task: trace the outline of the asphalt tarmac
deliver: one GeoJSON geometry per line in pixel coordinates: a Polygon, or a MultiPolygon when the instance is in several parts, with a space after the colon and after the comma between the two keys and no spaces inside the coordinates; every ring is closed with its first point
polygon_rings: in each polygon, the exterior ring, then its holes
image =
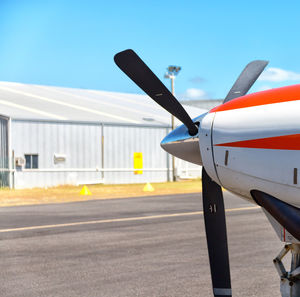
{"type": "MultiPolygon", "coordinates": [[[[212,296],[211,283],[202,211],[201,194],[178,195],[90,201],[60,204],[25,206],[0,208],[0,297],[7,297],[86,296],[117,297],[169,297],[212,296]]],[[[231,269],[233,296],[280,296],[278,276],[272,261],[283,246],[260,209],[249,203],[225,192],[225,203],[227,210],[227,223],[231,269]]]]}

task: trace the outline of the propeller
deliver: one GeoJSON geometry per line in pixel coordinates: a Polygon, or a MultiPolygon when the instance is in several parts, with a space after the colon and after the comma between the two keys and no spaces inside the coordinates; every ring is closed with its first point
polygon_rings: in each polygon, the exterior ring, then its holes
{"type": "Polygon", "coordinates": [[[234,99],[241,96],[245,95],[249,90],[258,78],[265,68],[269,62],[264,60],[255,60],[246,65],[246,66],[234,84],[225,98],[223,102],[224,103],[225,103],[234,99]]]}
{"type": "MultiPolygon", "coordinates": [[[[232,296],[227,238],[225,213],[223,196],[221,187],[209,177],[204,167],[202,168],[202,188],[203,206],[206,234],[213,287],[213,292],[215,297],[232,296]]],[[[140,58],[133,50],[129,49],[115,55],[114,59],[119,68],[130,78],[156,102],[180,120],[187,128],[190,135],[196,135],[198,132],[198,128],[181,105],[165,86],[140,58]]],[[[248,64],[242,72],[227,95],[223,103],[227,102],[238,97],[246,94],[268,63],[267,61],[261,61],[257,60],[248,64]]]]}
{"type": "Polygon", "coordinates": [[[214,296],[232,296],[231,291],[231,285],[229,261],[227,238],[225,212],[223,196],[221,187],[210,178],[206,172],[205,168],[203,166],[202,173],[202,193],[204,217],[208,249],[214,296]]]}
{"type": "Polygon", "coordinates": [[[195,125],[190,117],[183,107],[166,87],[149,68],[133,50],[129,49],[119,53],[114,56],[114,60],[118,67],[132,80],[148,95],[156,102],[166,110],[181,121],[188,129],[190,135],[196,135],[198,132],[198,127],[195,125]]]}

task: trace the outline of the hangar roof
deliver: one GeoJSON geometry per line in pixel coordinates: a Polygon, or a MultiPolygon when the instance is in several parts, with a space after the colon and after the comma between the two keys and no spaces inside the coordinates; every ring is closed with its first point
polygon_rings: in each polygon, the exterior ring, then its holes
{"type": "MultiPolygon", "coordinates": [[[[115,123],[145,125],[169,125],[170,121],[170,114],[163,109],[146,95],[130,94],[93,90],[34,85],[9,82],[0,82],[0,114],[8,116],[14,119],[48,120],[71,121],[87,121],[109,123],[115,123]]],[[[195,107],[185,106],[188,113],[193,118],[206,111],[195,107]]]]}

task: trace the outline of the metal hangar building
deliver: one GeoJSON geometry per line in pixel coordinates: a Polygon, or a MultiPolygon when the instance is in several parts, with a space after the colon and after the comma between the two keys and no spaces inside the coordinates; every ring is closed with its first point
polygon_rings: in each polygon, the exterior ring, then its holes
{"type": "MultiPolygon", "coordinates": [[[[105,183],[110,184],[155,182],[168,181],[172,177],[170,156],[160,148],[160,142],[170,130],[170,115],[154,102],[147,95],[127,94],[101,91],[55,87],[6,82],[0,82],[0,187],[21,188],[46,187],[68,184],[90,184],[105,183]],[[133,167],[135,153],[142,153],[143,167],[142,174],[135,174],[133,167]]],[[[201,172],[200,167],[177,159],[176,161],[177,175],[181,177],[191,177],[200,176],[201,172]]],[[[206,111],[192,106],[184,106],[192,118],[206,111]]]]}

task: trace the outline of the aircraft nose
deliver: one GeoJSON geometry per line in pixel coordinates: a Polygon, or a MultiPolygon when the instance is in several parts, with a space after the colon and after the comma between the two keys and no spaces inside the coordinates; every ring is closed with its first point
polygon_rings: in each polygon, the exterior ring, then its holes
{"type": "MultiPolygon", "coordinates": [[[[188,131],[187,127],[185,125],[181,125],[172,131],[163,139],[161,143],[161,147],[166,151],[176,157],[181,159],[195,164],[202,165],[202,161],[199,144],[199,139],[198,134],[191,136],[188,131]]],[[[193,120],[196,124],[203,116],[201,116],[193,120]]]]}

